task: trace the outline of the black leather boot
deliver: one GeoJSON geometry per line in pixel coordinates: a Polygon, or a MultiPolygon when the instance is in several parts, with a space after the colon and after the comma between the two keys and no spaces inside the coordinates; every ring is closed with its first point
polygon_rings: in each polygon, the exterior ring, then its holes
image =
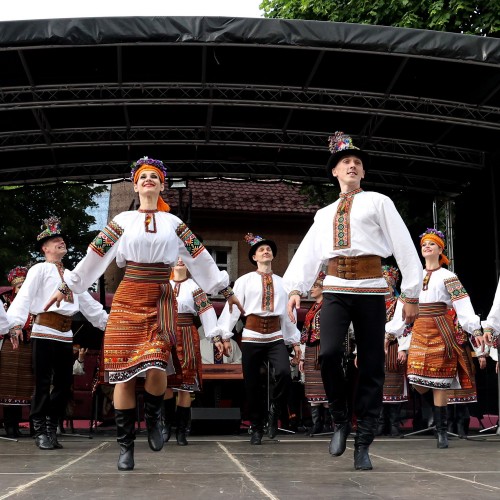
{"type": "Polygon", "coordinates": [[[276,437],[278,430],[279,407],[276,402],[272,402],[269,410],[268,419],[268,435],[270,439],[274,439],[276,437]]]}
{"type": "Polygon", "coordinates": [[[317,434],[322,432],[322,428],[323,426],[321,416],[321,408],[323,407],[317,406],[312,406],[311,409],[312,426],[310,432],[310,436],[317,434]]]}
{"type": "Polygon", "coordinates": [[[348,421],[347,412],[332,411],[332,416],[334,424],[333,427],[334,434],[333,435],[329,447],[329,451],[332,456],[341,456],[345,452],[347,439],[352,429],[351,423],[352,422],[348,421]]]}
{"type": "Polygon", "coordinates": [[[115,419],[117,431],[117,441],[120,446],[120,452],[117,466],[118,470],[125,471],[134,469],[134,450],[135,430],[136,408],[121,410],[115,408],[115,419]]]}
{"type": "Polygon", "coordinates": [[[437,436],[437,448],[443,449],[448,448],[448,437],[447,432],[448,428],[447,415],[447,406],[441,407],[434,407],[434,421],[436,426],[437,436]]]}
{"type": "Polygon", "coordinates": [[[392,403],[387,405],[389,408],[390,433],[390,437],[401,437],[400,421],[401,407],[401,403],[392,403]]]}
{"type": "Polygon", "coordinates": [[[375,434],[376,436],[380,436],[384,435],[386,428],[386,405],[382,405],[382,406],[379,417],[377,421],[377,426],[375,434]]]}
{"type": "Polygon", "coordinates": [[[164,443],[162,431],[161,418],[161,413],[163,402],[163,395],[155,396],[145,391],[144,394],[144,412],[148,436],[148,444],[152,451],[160,451],[163,447],[164,443]]]}
{"type": "Polygon", "coordinates": [[[46,416],[38,416],[36,417],[32,417],[33,426],[34,430],[35,443],[38,448],[44,450],[50,450],[55,449],[47,433],[46,416]]]}
{"type": "Polygon", "coordinates": [[[460,438],[467,438],[468,430],[470,422],[470,413],[467,404],[457,404],[455,405],[457,428],[457,433],[460,438]]]}
{"type": "Polygon", "coordinates": [[[369,446],[373,441],[377,424],[377,419],[368,417],[366,417],[357,421],[357,430],[355,438],[354,453],[354,466],[356,470],[372,470],[373,468],[369,455],[369,446]]]}
{"type": "Polygon", "coordinates": [[[3,405],[4,427],[6,432],[6,436],[13,439],[16,439],[22,436],[19,427],[19,423],[22,417],[22,407],[17,405],[3,405]]]}
{"type": "Polygon", "coordinates": [[[251,445],[261,445],[262,440],[263,436],[263,429],[262,425],[258,424],[252,423],[250,430],[251,435],[250,442],[251,445]]]}
{"type": "Polygon", "coordinates": [[[177,422],[176,434],[177,444],[181,446],[185,446],[189,444],[188,443],[186,437],[186,433],[188,428],[190,415],[190,407],[177,406],[176,412],[177,422]]]}
{"type": "Polygon", "coordinates": [[[54,449],[62,449],[63,447],[58,441],[57,436],[58,420],[58,416],[47,416],[46,420],[47,430],[47,434],[52,444],[54,449]]]}
{"type": "Polygon", "coordinates": [[[162,431],[163,439],[164,443],[168,442],[171,436],[172,427],[172,423],[174,418],[176,408],[175,397],[169,399],[163,400],[162,407],[162,431]]]}
{"type": "Polygon", "coordinates": [[[322,408],[323,416],[323,432],[325,433],[329,433],[333,432],[333,421],[330,409],[323,406],[322,408]]]}

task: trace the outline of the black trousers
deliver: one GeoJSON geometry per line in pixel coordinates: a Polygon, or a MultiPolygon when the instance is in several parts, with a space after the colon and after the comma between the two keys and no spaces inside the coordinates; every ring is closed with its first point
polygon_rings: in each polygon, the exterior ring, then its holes
{"type": "Polygon", "coordinates": [[[267,415],[267,409],[265,405],[265,399],[262,394],[261,371],[266,361],[270,363],[269,369],[273,369],[275,383],[273,389],[271,396],[271,402],[280,408],[286,403],[291,383],[291,376],[289,356],[283,340],[273,342],[265,343],[242,342],[242,367],[249,410],[249,415],[251,424],[259,427],[263,425],[264,420],[267,415]]]}
{"type": "Polygon", "coordinates": [[[34,338],[32,342],[33,350],[33,367],[35,379],[35,390],[32,402],[30,415],[35,418],[48,416],[60,418],[64,416],[66,405],[71,395],[73,357],[72,343],[46,339],[34,338]]]}
{"type": "Polygon", "coordinates": [[[354,404],[354,411],[358,419],[366,417],[378,418],[382,406],[383,386],[385,377],[384,366],[385,357],[384,348],[385,324],[386,320],[385,299],[383,295],[372,295],[325,293],[320,315],[321,334],[320,361],[322,378],[328,400],[333,411],[346,411],[348,398],[347,387],[343,366],[345,351],[345,341],[349,326],[352,321],[356,340],[358,363],[358,381],[354,404]]]}

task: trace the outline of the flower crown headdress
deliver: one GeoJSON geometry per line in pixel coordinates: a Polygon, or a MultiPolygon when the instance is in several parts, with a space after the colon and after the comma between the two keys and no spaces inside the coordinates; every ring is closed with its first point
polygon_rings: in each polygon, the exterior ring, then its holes
{"type": "Polygon", "coordinates": [[[245,240],[251,247],[260,242],[264,240],[264,238],[258,235],[254,235],[253,233],[247,233],[244,237],[245,240]]]}
{"type": "Polygon", "coordinates": [[[427,235],[433,234],[437,236],[443,240],[444,243],[445,241],[445,234],[440,231],[434,228],[427,228],[425,232],[420,235],[419,237],[422,238],[427,235]]]}
{"type": "Polygon", "coordinates": [[[57,236],[61,234],[61,223],[59,218],[55,216],[52,216],[43,220],[43,224],[41,226],[42,231],[37,237],[37,241],[54,236],[57,236]]]}
{"type": "Polygon", "coordinates": [[[329,149],[332,154],[342,151],[351,149],[358,150],[360,149],[353,145],[352,137],[348,135],[341,131],[337,131],[333,135],[329,137],[329,149]]]}
{"type": "Polygon", "coordinates": [[[145,165],[150,165],[158,169],[162,172],[165,179],[167,175],[167,170],[162,161],[154,159],[145,156],[134,162],[131,166],[131,179],[133,182],[136,171],[142,166],[145,165]]]}

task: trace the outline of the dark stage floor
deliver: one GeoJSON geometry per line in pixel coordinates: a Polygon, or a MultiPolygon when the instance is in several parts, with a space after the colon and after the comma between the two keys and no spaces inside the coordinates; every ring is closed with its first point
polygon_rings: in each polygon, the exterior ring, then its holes
{"type": "Polygon", "coordinates": [[[500,498],[500,437],[491,437],[490,441],[450,440],[450,449],[438,451],[435,440],[431,436],[402,439],[379,438],[370,448],[374,471],[358,472],[353,469],[353,440],[349,439],[346,454],[338,459],[328,455],[328,437],[280,436],[274,441],[265,438],[262,446],[251,447],[246,436],[191,437],[189,447],[180,447],[171,441],[158,453],[150,452],[144,434],[137,439],[135,457],[136,467],[133,472],[119,472],[116,467],[118,447],[112,435],[98,435],[91,439],[66,434],[60,440],[65,449],[46,451],[37,450],[31,438],[23,438],[16,442],[0,440],[0,500],[7,498],[26,499],[93,499],[112,500],[174,498],[178,500],[226,498],[243,499],[310,499],[314,498],[343,499],[496,499],[500,498]]]}

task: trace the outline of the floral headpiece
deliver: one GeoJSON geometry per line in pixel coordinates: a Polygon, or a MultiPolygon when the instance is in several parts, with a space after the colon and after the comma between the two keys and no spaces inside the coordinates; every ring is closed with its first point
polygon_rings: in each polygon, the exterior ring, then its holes
{"type": "Polygon", "coordinates": [[[162,161],[150,158],[146,156],[141,158],[135,162],[131,166],[131,180],[134,181],[134,177],[136,172],[141,166],[146,165],[150,165],[156,168],[161,171],[165,179],[167,175],[167,170],[162,161]]]}
{"type": "Polygon", "coordinates": [[[253,260],[253,256],[257,251],[258,247],[262,245],[269,245],[273,253],[273,257],[276,257],[277,253],[277,246],[275,242],[252,233],[247,233],[244,237],[245,241],[250,245],[249,255],[249,259],[252,264],[256,266],[256,262],[253,260]]]}
{"type": "Polygon", "coordinates": [[[344,133],[345,132],[337,131],[333,135],[329,137],[329,149],[332,154],[351,149],[358,150],[360,149],[356,147],[353,144],[352,138],[344,133]]]}
{"type": "Polygon", "coordinates": [[[398,269],[396,267],[387,265],[383,265],[382,268],[383,277],[385,278],[389,286],[391,286],[394,290],[400,277],[400,273],[398,269]]]}
{"type": "Polygon", "coordinates": [[[264,238],[260,236],[256,235],[255,235],[252,233],[247,233],[244,237],[245,240],[251,247],[260,242],[264,240],[264,238]]]}
{"type": "Polygon", "coordinates": [[[9,271],[7,278],[12,287],[14,288],[24,282],[25,279],[27,274],[28,270],[26,267],[20,266],[16,266],[16,267],[9,271]]]}
{"type": "Polygon", "coordinates": [[[57,216],[52,216],[44,220],[41,226],[42,231],[37,237],[37,241],[39,242],[44,239],[62,235],[61,234],[61,225],[60,220],[57,216]]]}
{"type": "Polygon", "coordinates": [[[445,237],[443,233],[440,231],[434,228],[427,228],[425,232],[420,235],[419,237],[422,238],[427,235],[433,234],[437,236],[443,240],[444,241],[445,241],[445,237]]]}
{"type": "Polygon", "coordinates": [[[326,273],[322,271],[320,271],[315,281],[315,283],[319,283],[322,287],[323,286],[323,282],[326,276],[326,273]]]}

